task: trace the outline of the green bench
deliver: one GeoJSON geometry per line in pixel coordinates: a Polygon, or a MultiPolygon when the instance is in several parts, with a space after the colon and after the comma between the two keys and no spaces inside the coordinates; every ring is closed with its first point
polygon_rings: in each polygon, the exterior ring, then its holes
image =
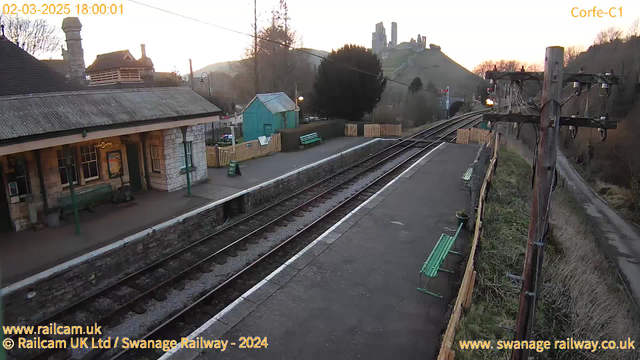
{"type": "Polygon", "coordinates": [[[469,167],[462,176],[461,181],[462,181],[461,186],[462,189],[470,189],[470,184],[473,173],[473,165],[469,167]]]}
{"type": "MultiPolygon", "coordinates": [[[[99,203],[113,200],[113,190],[111,184],[107,183],[92,187],[76,189],[75,192],[75,196],[78,210],[85,209],[93,210],[93,205],[99,203]]],[[[63,196],[58,197],[57,201],[63,217],[68,213],[74,212],[70,193],[63,196]]]]}
{"type": "Polygon", "coordinates": [[[300,141],[303,146],[306,145],[312,144],[316,142],[322,142],[322,139],[316,132],[301,136],[300,137],[300,141]]]}
{"type": "Polygon", "coordinates": [[[451,253],[458,255],[462,255],[459,252],[451,250],[452,247],[462,227],[462,224],[460,224],[454,236],[451,236],[443,233],[426,261],[423,265],[420,271],[420,281],[417,290],[442,299],[444,297],[440,294],[429,291],[425,288],[430,278],[435,278],[440,270],[445,272],[452,273],[454,272],[450,270],[441,268],[442,263],[448,254],[451,253]],[[422,278],[424,274],[427,278],[423,287],[422,285],[422,278]]]}

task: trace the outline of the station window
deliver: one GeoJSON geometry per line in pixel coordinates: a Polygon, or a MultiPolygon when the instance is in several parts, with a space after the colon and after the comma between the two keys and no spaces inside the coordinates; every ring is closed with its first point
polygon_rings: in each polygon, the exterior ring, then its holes
{"type": "MultiPolygon", "coordinates": [[[[150,145],[150,151],[151,159],[152,171],[155,172],[161,172],[160,152],[159,147],[160,146],[154,145],[150,145]]],[[[181,160],[184,162],[184,159],[181,160]]]]}
{"type": "MultiPolygon", "coordinates": [[[[184,150],[185,150],[184,144],[180,144],[179,147],[179,154],[180,170],[185,169],[185,154],[184,150]]],[[[192,164],[192,142],[186,142],[187,158],[188,164],[190,169],[193,165],[192,164]]]]}
{"type": "Polygon", "coordinates": [[[29,181],[28,172],[25,159],[20,157],[8,157],[8,163],[10,171],[7,175],[9,182],[9,188],[10,196],[19,196],[22,201],[27,194],[31,192],[29,181]]]}
{"type": "MultiPolygon", "coordinates": [[[[62,150],[57,150],[57,157],[60,177],[61,183],[63,187],[67,186],[69,185],[69,181],[65,164],[63,152],[62,150]]],[[[70,157],[72,168],[72,175],[73,183],[77,185],[77,172],[75,159],[75,155],[72,149],[70,157]]]]}
{"type": "Polygon", "coordinates": [[[81,146],[80,150],[82,169],[85,181],[99,179],[99,169],[97,152],[95,146],[81,146]]]}

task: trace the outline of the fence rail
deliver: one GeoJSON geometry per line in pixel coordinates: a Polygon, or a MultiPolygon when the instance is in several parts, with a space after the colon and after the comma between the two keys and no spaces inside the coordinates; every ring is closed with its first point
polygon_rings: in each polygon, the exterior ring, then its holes
{"type": "Polygon", "coordinates": [[[458,129],[456,136],[456,143],[461,144],[469,144],[470,142],[485,143],[489,142],[491,140],[490,135],[490,130],[479,129],[477,128],[472,128],[468,129],[458,129]]]}
{"type": "Polygon", "coordinates": [[[243,161],[259,157],[265,156],[271,153],[281,151],[281,134],[274,134],[269,138],[269,142],[265,145],[261,145],[258,140],[251,141],[227,147],[207,146],[207,167],[223,167],[228,165],[232,160],[243,161]]]}
{"type": "Polygon", "coordinates": [[[357,137],[358,131],[358,125],[356,124],[352,124],[348,123],[346,124],[345,125],[345,136],[350,137],[357,137]]]}
{"type": "Polygon", "coordinates": [[[464,275],[447,328],[442,341],[437,360],[453,360],[456,354],[452,349],[455,333],[461,317],[463,309],[468,310],[471,305],[474,286],[476,277],[475,264],[475,256],[479,240],[482,235],[482,220],[484,217],[484,206],[491,181],[497,165],[497,152],[499,141],[499,134],[496,132],[493,137],[489,137],[493,152],[491,161],[485,177],[480,191],[473,237],[472,241],[471,248],[464,275]]]}
{"type": "Polygon", "coordinates": [[[402,124],[364,124],[364,137],[371,137],[394,136],[402,136],[402,124]]]}

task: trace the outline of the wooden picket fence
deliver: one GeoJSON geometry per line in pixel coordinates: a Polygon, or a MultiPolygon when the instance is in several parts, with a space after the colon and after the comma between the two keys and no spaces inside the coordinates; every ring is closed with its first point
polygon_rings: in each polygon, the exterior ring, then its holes
{"type": "Polygon", "coordinates": [[[489,142],[491,138],[490,137],[490,130],[475,128],[469,129],[458,129],[456,136],[456,143],[461,144],[478,143],[482,143],[489,142]]]}
{"type": "Polygon", "coordinates": [[[357,128],[358,128],[357,124],[352,124],[349,123],[345,124],[345,136],[350,137],[357,137],[358,133],[357,128]]]}
{"type": "Polygon", "coordinates": [[[259,141],[255,140],[227,147],[207,146],[207,167],[223,167],[229,165],[231,160],[244,161],[255,158],[265,156],[271,153],[281,151],[281,134],[272,134],[269,143],[266,145],[260,145],[259,141]]]}
{"type": "Polygon", "coordinates": [[[437,360],[453,360],[455,357],[455,353],[452,349],[453,344],[457,327],[461,318],[463,309],[467,310],[471,307],[474,286],[477,274],[474,268],[476,251],[480,239],[482,235],[482,222],[484,215],[485,204],[491,181],[497,165],[497,151],[499,143],[499,134],[496,133],[490,136],[488,141],[493,151],[492,158],[480,191],[473,238],[471,248],[464,275],[447,328],[442,341],[441,346],[437,360]]]}
{"type": "Polygon", "coordinates": [[[364,124],[364,137],[368,137],[370,138],[374,137],[393,136],[402,136],[402,124],[364,124]]]}

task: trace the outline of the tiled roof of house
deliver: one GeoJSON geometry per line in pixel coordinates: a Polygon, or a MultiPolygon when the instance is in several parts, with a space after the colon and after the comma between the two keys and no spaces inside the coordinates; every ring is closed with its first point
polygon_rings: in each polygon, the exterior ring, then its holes
{"type": "Polygon", "coordinates": [[[50,67],[37,59],[20,48],[15,44],[4,37],[0,35],[0,96],[65,91],[80,90],[84,88],[83,86],[70,79],[56,72],[50,67]]]}
{"type": "Polygon", "coordinates": [[[130,67],[139,68],[149,68],[153,67],[153,64],[149,58],[136,60],[128,50],[124,50],[98,55],[94,62],[86,69],[86,73],[107,70],[130,67]]]}
{"type": "Polygon", "coordinates": [[[136,126],[144,124],[179,120],[189,118],[211,116],[221,111],[218,107],[212,104],[187,87],[173,87],[169,88],[106,90],[90,90],[44,94],[0,97],[0,118],[2,122],[0,129],[0,143],[14,143],[32,138],[53,137],[101,129],[136,126]]]}

